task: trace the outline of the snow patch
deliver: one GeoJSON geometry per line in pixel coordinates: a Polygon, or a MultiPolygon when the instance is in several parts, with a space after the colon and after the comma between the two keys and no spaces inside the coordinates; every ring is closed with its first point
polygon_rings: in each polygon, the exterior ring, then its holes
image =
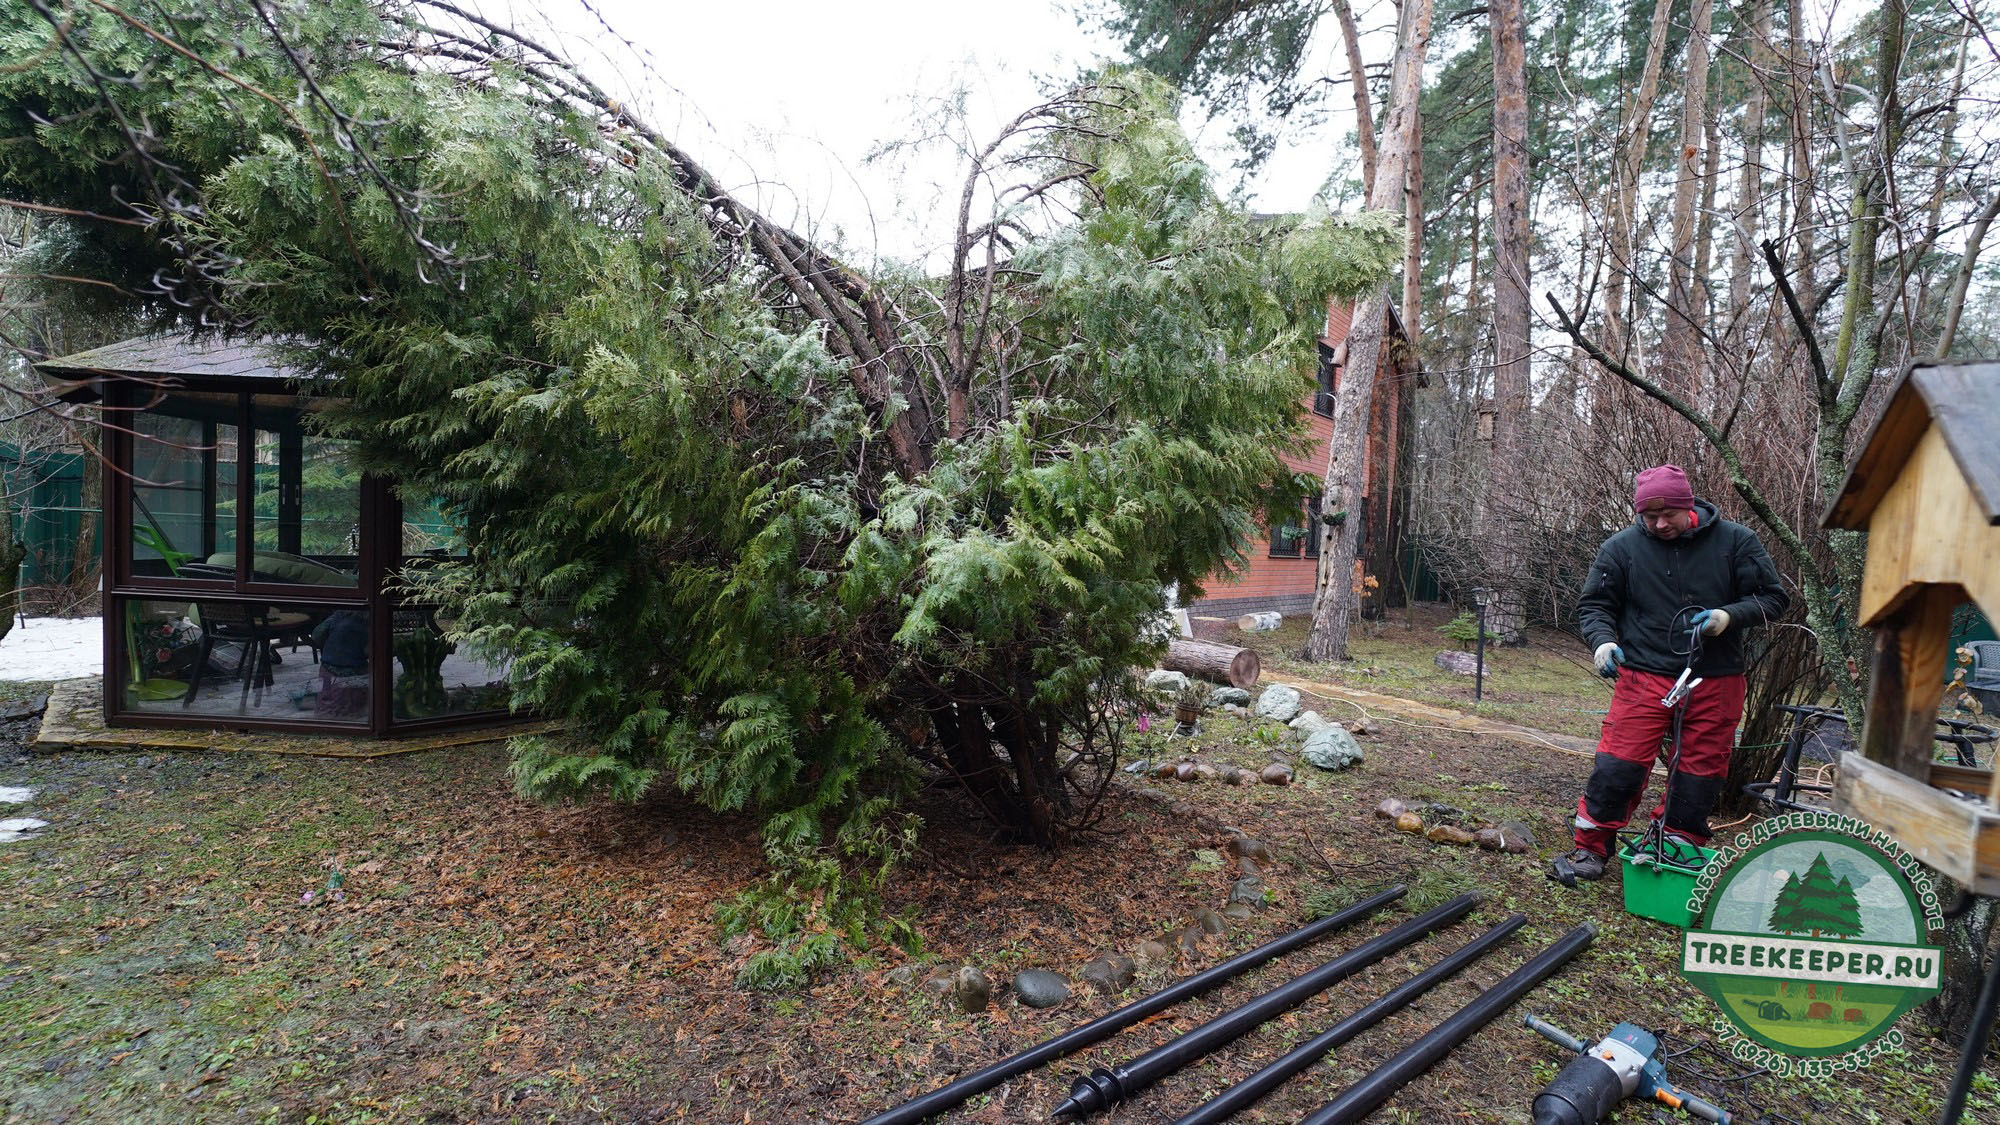
{"type": "Polygon", "coordinates": [[[81,618],[28,618],[25,623],[18,621],[0,642],[0,681],[45,681],[102,675],[103,665],[101,617],[81,618]]]}

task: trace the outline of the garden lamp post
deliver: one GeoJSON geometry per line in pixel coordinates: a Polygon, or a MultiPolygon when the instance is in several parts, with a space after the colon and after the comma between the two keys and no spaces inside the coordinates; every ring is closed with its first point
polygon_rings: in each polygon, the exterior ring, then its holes
{"type": "Polygon", "coordinates": [[[1489,603],[1490,593],[1486,587],[1474,587],[1472,594],[1477,610],[1475,684],[1475,704],[1480,703],[1483,693],[1483,666],[1486,611],[1489,603]]]}

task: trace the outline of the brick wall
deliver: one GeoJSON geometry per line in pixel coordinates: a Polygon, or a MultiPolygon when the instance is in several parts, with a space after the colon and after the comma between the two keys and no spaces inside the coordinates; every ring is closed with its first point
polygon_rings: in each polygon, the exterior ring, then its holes
{"type": "MultiPolygon", "coordinates": [[[[1409,403],[1409,372],[1405,371],[1400,349],[1384,347],[1378,367],[1377,390],[1368,435],[1361,493],[1369,499],[1362,556],[1368,568],[1386,583],[1394,570],[1395,539],[1400,538],[1400,505],[1393,499],[1397,480],[1395,461],[1403,436],[1400,432],[1409,403]]],[[[1318,558],[1307,557],[1270,557],[1268,534],[1248,546],[1247,566],[1236,572],[1217,572],[1204,581],[1204,598],[1189,604],[1191,614],[1220,617],[1274,611],[1290,616],[1310,612],[1316,583],[1318,558]]],[[[1284,462],[1295,471],[1318,477],[1325,473],[1332,434],[1332,418],[1311,411],[1316,395],[1310,391],[1304,398],[1310,443],[1304,456],[1283,455],[1284,462]]],[[[1351,328],[1351,309],[1329,302],[1323,345],[1338,350],[1351,328]]],[[[1337,390],[1339,371],[1336,367],[1334,377],[1337,390]]]]}

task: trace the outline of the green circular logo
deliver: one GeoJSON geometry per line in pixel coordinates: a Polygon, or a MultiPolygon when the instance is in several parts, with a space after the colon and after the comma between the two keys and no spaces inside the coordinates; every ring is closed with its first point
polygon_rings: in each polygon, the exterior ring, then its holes
{"type": "Polygon", "coordinates": [[[1734,1053],[1783,1074],[1851,1069],[1902,1039],[1892,1026],[1902,1015],[1940,989],[1941,950],[1930,938],[1943,930],[1937,897],[1926,871],[1885,835],[1852,818],[1829,813],[1796,813],[1767,820],[1720,850],[1700,876],[1687,906],[1699,919],[1684,937],[1682,972],[1719,1006],[1734,1053]]]}

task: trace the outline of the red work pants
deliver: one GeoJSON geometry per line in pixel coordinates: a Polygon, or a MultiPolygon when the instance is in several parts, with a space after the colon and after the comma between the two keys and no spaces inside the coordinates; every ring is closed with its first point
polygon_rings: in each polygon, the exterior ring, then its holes
{"type": "MultiPolygon", "coordinates": [[[[1670,754],[1673,712],[1660,702],[1673,686],[1676,678],[1628,668],[1620,672],[1599,742],[1593,770],[1577,806],[1574,837],[1576,846],[1608,857],[1612,851],[1617,831],[1629,823],[1642,798],[1654,761],[1663,751],[1670,754]]],[[[1665,811],[1667,829],[1700,845],[1711,836],[1707,821],[1722,787],[1745,699],[1746,682],[1741,674],[1706,679],[1684,699],[1679,766],[1671,783],[1671,802],[1664,798],[1652,815],[1657,821],[1665,811]]]]}

